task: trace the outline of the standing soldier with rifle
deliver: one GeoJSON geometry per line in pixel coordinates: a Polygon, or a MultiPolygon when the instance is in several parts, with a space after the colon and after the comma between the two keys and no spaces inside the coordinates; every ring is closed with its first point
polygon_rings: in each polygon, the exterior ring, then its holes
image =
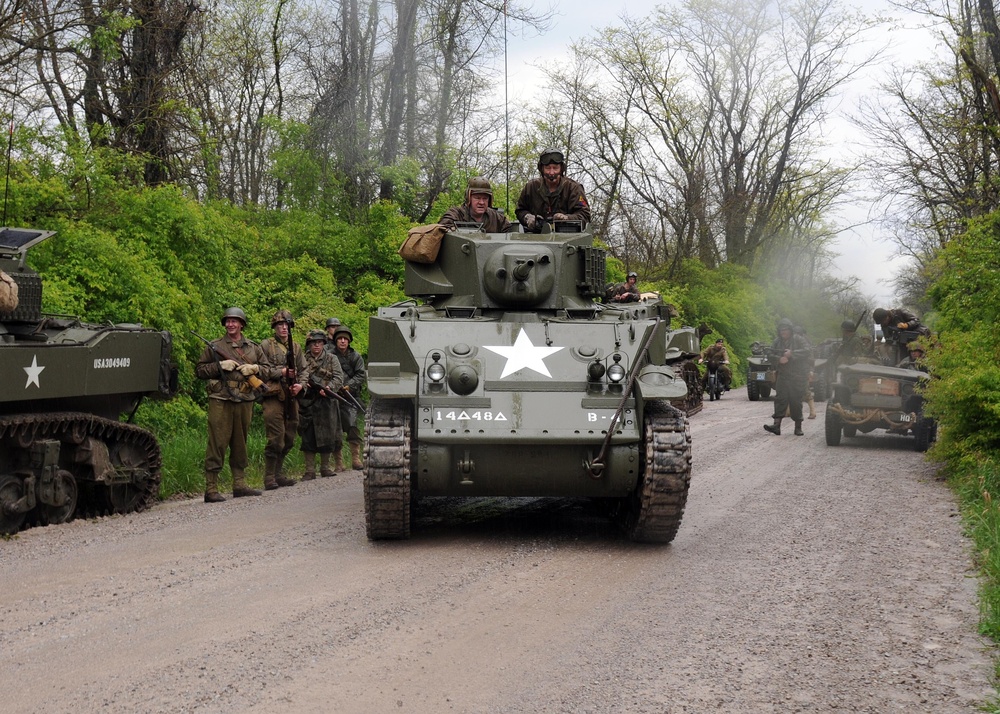
{"type": "Polygon", "coordinates": [[[282,475],[283,460],[294,445],[299,419],[297,397],[308,382],[308,372],[302,350],[291,338],[294,321],[288,310],[278,310],[271,319],[274,337],[263,340],[260,346],[264,360],[264,379],[269,389],[262,403],[267,441],[265,448],[265,490],[272,490],[282,486],[293,486],[297,481],[282,475]]]}
{"type": "Polygon", "coordinates": [[[315,455],[320,454],[320,476],[325,477],[333,476],[334,472],[330,465],[330,456],[339,445],[340,419],[339,401],[336,397],[343,385],[343,373],[338,358],[331,352],[326,350],[327,335],[322,330],[314,330],[309,333],[306,343],[306,364],[309,374],[309,382],[306,391],[302,393],[299,432],[305,464],[304,480],[316,479],[315,455]]]}
{"type": "Polygon", "coordinates": [[[763,426],[765,430],[776,435],[781,435],[781,422],[787,409],[795,424],[794,435],[803,435],[802,424],[802,403],[808,384],[808,377],[813,365],[812,350],[804,337],[794,333],[793,324],[788,318],[782,318],[778,324],[778,335],[768,351],[769,358],[777,363],[777,378],[775,389],[773,424],[763,426]]]}
{"type": "Polygon", "coordinates": [[[333,336],[334,342],[333,354],[339,359],[343,374],[344,384],[338,394],[344,401],[340,401],[340,428],[335,446],[335,466],[338,471],[343,469],[342,456],[343,433],[347,431],[352,461],[352,469],[361,469],[363,465],[361,458],[361,435],[357,425],[357,415],[365,409],[360,403],[361,389],[366,380],[366,371],[363,358],[350,345],[353,340],[353,334],[347,326],[341,325],[335,328],[333,336]]]}
{"type": "Polygon", "coordinates": [[[206,389],[208,396],[208,439],[205,462],[205,502],[212,503],[226,500],[218,491],[218,477],[224,463],[227,447],[233,479],[233,497],[260,496],[262,491],[248,487],[245,478],[245,469],[248,463],[247,440],[256,395],[254,385],[259,382],[255,375],[259,374],[263,355],[258,345],[245,338],[241,332],[248,322],[244,311],[236,306],[224,310],[221,321],[226,333],[224,337],[208,342],[196,366],[196,374],[199,379],[207,380],[206,389]]]}

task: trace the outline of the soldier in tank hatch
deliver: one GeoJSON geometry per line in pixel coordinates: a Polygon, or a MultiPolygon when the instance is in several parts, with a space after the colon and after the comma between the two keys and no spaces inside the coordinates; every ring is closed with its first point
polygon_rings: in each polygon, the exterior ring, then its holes
{"type": "Polygon", "coordinates": [[[450,208],[442,217],[439,223],[453,230],[457,223],[479,223],[484,232],[491,233],[510,232],[514,229],[507,216],[497,209],[492,207],[493,192],[489,181],[482,177],[474,177],[469,179],[466,194],[466,199],[463,205],[450,208]]]}
{"type": "Polygon", "coordinates": [[[540,176],[529,181],[523,188],[518,200],[515,212],[518,220],[528,232],[540,232],[542,223],[556,220],[578,220],[584,225],[590,222],[591,214],[583,186],[577,182],[566,177],[566,162],[562,152],[555,150],[548,150],[541,153],[537,166],[540,176]]]}

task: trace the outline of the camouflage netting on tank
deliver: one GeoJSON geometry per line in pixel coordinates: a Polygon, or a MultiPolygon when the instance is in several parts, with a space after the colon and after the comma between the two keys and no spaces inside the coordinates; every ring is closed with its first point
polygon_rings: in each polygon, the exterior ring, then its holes
{"type": "Polygon", "coordinates": [[[0,313],[7,313],[12,312],[17,308],[19,303],[18,296],[18,288],[17,284],[11,276],[0,270],[0,313]]]}

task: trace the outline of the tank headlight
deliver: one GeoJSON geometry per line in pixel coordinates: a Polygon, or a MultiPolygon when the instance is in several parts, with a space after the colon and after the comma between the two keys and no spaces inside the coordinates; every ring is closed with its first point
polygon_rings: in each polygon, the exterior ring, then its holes
{"type": "Polygon", "coordinates": [[[608,380],[612,383],[619,383],[625,379],[625,369],[620,364],[616,363],[608,367],[607,372],[608,380]]]}
{"type": "Polygon", "coordinates": [[[430,381],[436,383],[440,383],[444,380],[446,372],[444,366],[437,362],[435,362],[428,366],[426,374],[430,381]]]}

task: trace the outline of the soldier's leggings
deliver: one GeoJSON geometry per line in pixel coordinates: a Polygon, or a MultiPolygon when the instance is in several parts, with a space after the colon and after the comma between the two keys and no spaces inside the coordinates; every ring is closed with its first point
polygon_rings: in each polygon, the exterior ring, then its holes
{"type": "Polygon", "coordinates": [[[217,473],[221,471],[225,461],[225,454],[228,447],[230,467],[233,471],[244,471],[248,463],[247,448],[247,439],[252,416],[253,402],[236,402],[218,399],[208,399],[208,439],[205,462],[205,472],[217,473]]]}
{"type": "Polygon", "coordinates": [[[284,456],[293,448],[297,433],[298,425],[298,414],[296,409],[294,418],[289,418],[286,422],[284,414],[284,402],[275,397],[263,399],[262,406],[267,442],[265,448],[265,456],[279,458],[284,456]]]}

